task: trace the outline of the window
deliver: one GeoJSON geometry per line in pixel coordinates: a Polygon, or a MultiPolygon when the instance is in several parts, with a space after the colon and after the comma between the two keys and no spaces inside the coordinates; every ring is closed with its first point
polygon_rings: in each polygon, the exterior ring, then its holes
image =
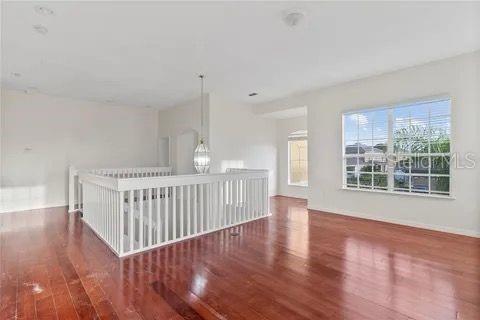
{"type": "Polygon", "coordinates": [[[344,188],[379,190],[398,192],[443,195],[450,195],[450,125],[451,99],[441,99],[391,107],[364,110],[343,114],[343,184],[344,188]]]}
{"type": "Polygon", "coordinates": [[[288,183],[291,185],[308,186],[308,151],[307,132],[303,130],[301,131],[296,131],[289,135],[288,140],[288,157],[289,161],[288,178],[288,183]]]}

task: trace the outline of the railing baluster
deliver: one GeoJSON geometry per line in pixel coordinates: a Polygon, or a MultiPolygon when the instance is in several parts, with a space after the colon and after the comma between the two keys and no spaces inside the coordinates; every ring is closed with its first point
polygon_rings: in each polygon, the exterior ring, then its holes
{"type": "Polygon", "coordinates": [[[252,219],[253,217],[254,219],[257,215],[257,197],[256,193],[257,185],[257,181],[256,179],[252,179],[252,196],[253,202],[252,200],[253,206],[253,211],[252,209],[253,215],[252,219]]]}
{"type": "Polygon", "coordinates": [[[105,202],[104,197],[104,187],[102,186],[100,186],[99,191],[99,204],[100,220],[101,232],[100,232],[103,237],[105,237],[105,221],[104,206],[105,202]]]}
{"type": "Polygon", "coordinates": [[[221,182],[222,188],[222,206],[221,208],[222,212],[223,222],[222,226],[225,227],[224,226],[228,225],[228,208],[227,210],[228,204],[228,182],[229,181],[225,180],[221,182]]]}
{"type": "Polygon", "coordinates": [[[200,191],[199,197],[200,195],[200,205],[199,203],[200,209],[200,232],[203,232],[204,230],[204,184],[200,184],[199,186],[200,190],[199,193],[200,191]]]}
{"type": "Polygon", "coordinates": [[[105,187],[106,199],[106,234],[107,240],[110,244],[112,242],[111,239],[111,230],[112,226],[111,215],[111,193],[110,189],[106,189],[105,187]]]}
{"type": "Polygon", "coordinates": [[[160,244],[161,242],[161,230],[162,226],[161,221],[161,205],[160,188],[156,188],[156,201],[157,205],[156,207],[157,211],[156,224],[156,229],[157,233],[156,238],[156,244],[160,244]]]}
{"type": "Polygon", "coordinates": [[[152,231],[153,226],[152,217],[152,188],[148,188],[147,194],[148,198],[148,245],[149,247],[152,246],[152,231]]]}
{"type": "Polygon", "coordinates": [[[268,213],[268,200],[269,202],[268,193],[268,179],[264,178],[263,181],[263,215],[269,214],[268,213]]]}
{"type": "Polygon", "coordinates": [[[139,245],[139,249],[142,249],[144,246],[144,234],[143,207],[143,189],[139,189],[141,190],[138,190],[138,199],[139,209],[139,241],[138,239],[139,245]]]}
{"type": "Polygon", "coordinates": [[[236,212],[238,205],[238,180],[232,180],[232,207],[233,207],[230,213],[230,224],[236,223],[235,222],[235,218],[236,212]]]}
{"type": "Polygon", "coordinates": [[[197,195],[197,183],[196,185],[195,183],[193,193],[194,191],[193,206],[194,221],[193,224],[193,232],[195,235],[198,231],[198,223],[197,225],[198,219],[197,214],[198,210],[197,195]]]}
{"type": "Polygon", "coordinates": [[[165,194],[164,197],[165,201],[164,220],[165,221],[164,224],[165,227],[164,232],[165,233],[164,237],[164,241],[168,241],[169,239],[169,229],[168,231],[169,225],[169,218],[168,220],[169,212],[169,197],[168,192],[169,194],[169,189],[170,188],[166,187],[164,189],[165,194]]]}
{"type": "Polygon", "coordinates": [[[172,187],[172,240],[175,240],[177,237],[177,224],[176,205],[176,186],[172,187]]]}
{"type": "Polygon", "coordinates": [[[230,202],[229,219],[229,223],[232,224],[233,222],[232,217],[235,207],[235,202],[234,198],[235,192],[234,186],[235,180],[231,180],[230,183],[230,202]]]}
{"type": "Polygon", "coordinates": [[[247,179],[243,179],[242,182],[242,199],[243,203],[241,212],[240,213],[240,220],[244,221],[246,219],[247,213],[247,179]]]}
{"type": "Polygon", "coordinates": [[[218,188],[218,196],[217,211],[218,209],[217,216],[217,224],[216,228],[218,228],[222,226],[223,212],[222,211],[223,203],[222,205],[223,200],[222,187],[222,182],[218,182],[217,184],[218,188]]]}
{"type": "Polygon", "coordinates": [[[211,193],[212,185],[213,184],[209,183],[207,184],[206,185],[206,199],[205,197],[206,205],[206,211],[207,209],[206,216],[206,228],[205,226],[206,231],[210,230],[211,220],[211,206],[213,201],[212,200],[211,193]]]}
{"type": "Polygon", "coordinates": [[[219,186],[218,182],[214,182],[213,184],[214,192],[214,202],[213,206],[214,218],[214,224],[213,229],[216,229],[218,225],[219,218],[218,209],[219,196],[219,192],[218,190],[219,186]]]}
{"type": "Polygon", "coordinates": [[[134,247],[134,190],[130,190],[129,199],[128,205],[129,205],[129,234],[128,236],[130,245],[128,250],[133,251],[134,247]]]}
{"type": "Polygon", "coordinates": [[[255,208],[254,197],[254,179],[250,179],[250,219],[254,218],[255,214],[254,212],[255,208]]]}
{"type": "Polygon", "coordinates": [[[190,185],[186,185],[187,191],[187,213],[186,217],[187,219],[187,231],[186,236],[189,236],[191,233],[191,216],[190,218],[191,212],[191,196],[190,185]]]}
{"type": "Polygon", "coordinates": [[[119,196],[119,208],[118,212],[120,221],[119,222],[120,227],[119,228],[117,236],[118,237],[119,245],[119,253],[121,256],[124,252],[124,191],[120,191],[119,196]]]}
{"type": "Polygon", "coordinates": [[[179,186],[180,194],[180,233],[180,237],[181,239],[184,235],[184,191],[183,193],[184,186],[179,186]]]}

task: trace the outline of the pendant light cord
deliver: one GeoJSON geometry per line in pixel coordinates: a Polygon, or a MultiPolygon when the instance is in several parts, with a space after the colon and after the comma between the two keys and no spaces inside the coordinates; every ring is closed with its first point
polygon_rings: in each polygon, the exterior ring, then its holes
{"type": "Polygon", "coordinates": [[[203,116],[204,118],[203,105],[203,101],[204,83],[204,75],[199,75],[199,77],[201,80],[201,94],[200,98],[201,102],[201,126],[200,131],[201,129],[200,136],[200,140],[202,144],[203,142],[203,131],[204,121],[203,116]]]}

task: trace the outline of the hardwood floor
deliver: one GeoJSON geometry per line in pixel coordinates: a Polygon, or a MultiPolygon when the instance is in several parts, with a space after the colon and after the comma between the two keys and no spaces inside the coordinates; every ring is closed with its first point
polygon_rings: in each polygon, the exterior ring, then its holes
{"type": "Polygon", "coordinates": [[[480,239],[466,237],[311,211],[307,211],[303,200],[275,196],[271,201],[272,216],[255,222],[121,260],[115,257],[77,215],[67,215],[65,207],[0,215],[0,269],[1,319],[229,319],[469,319],[480,319],[480,239]]]}

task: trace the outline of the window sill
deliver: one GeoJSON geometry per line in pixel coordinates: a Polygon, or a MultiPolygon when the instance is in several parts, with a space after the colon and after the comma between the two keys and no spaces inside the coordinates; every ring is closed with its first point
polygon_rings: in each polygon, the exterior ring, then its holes
{"type": "Polygon", "coordinates": [[[437,195],[433,194],[411,193],[409,192],[391,191],[380,190],[364,189],[349,188],[344,186],[340,188],[343,190],[357,192],[377,193],[381,194],[396,195],[411,197],[432,198],[442,199],[447,200],[453,200],[457,199],[454,196],[450,195],[437,195]]]}
{"type": "Polygon", "coordinates": [[[304,183],[288,183],[288,186],[301,187],[306,187],[304,188],[308,187],[308,184],[304,183]]]}

